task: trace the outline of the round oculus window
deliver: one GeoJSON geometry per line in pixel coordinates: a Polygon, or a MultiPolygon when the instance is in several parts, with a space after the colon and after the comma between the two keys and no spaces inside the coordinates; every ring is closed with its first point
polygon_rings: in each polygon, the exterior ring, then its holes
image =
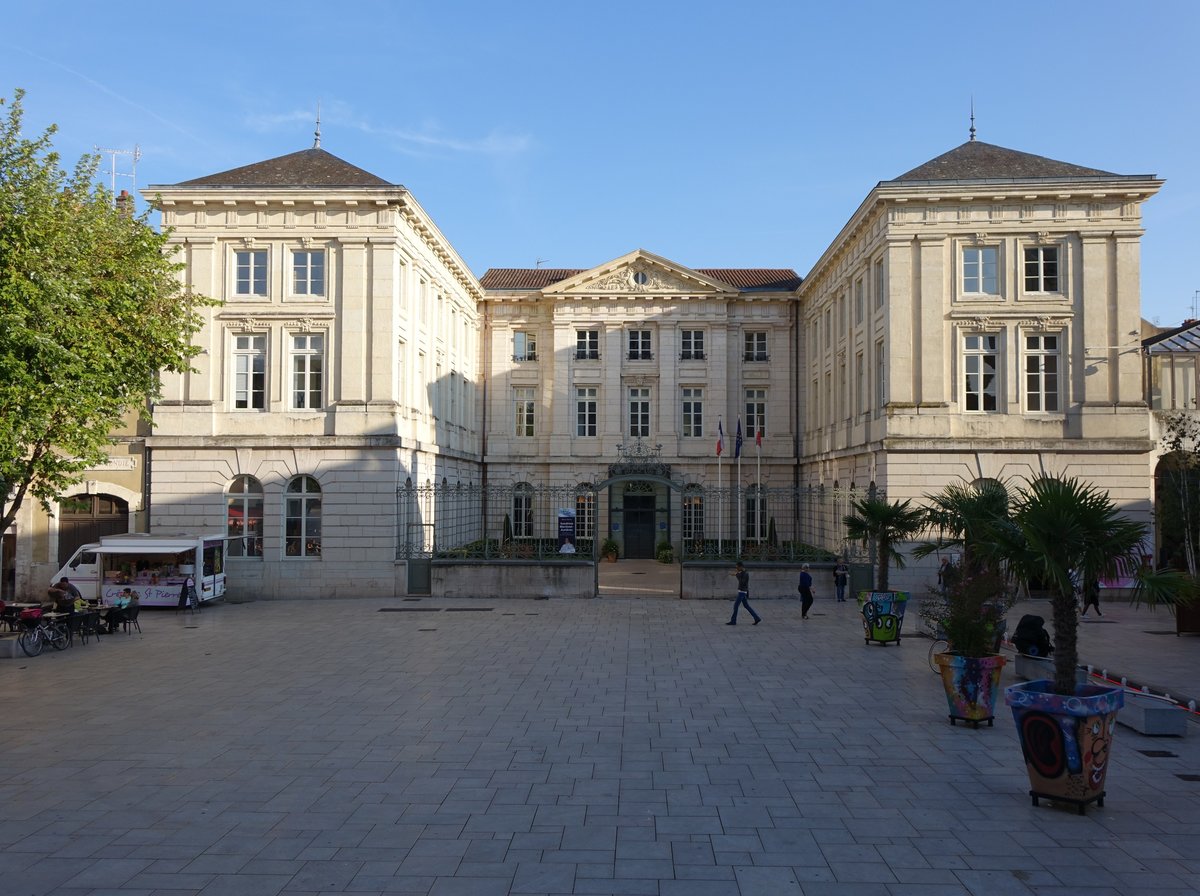
{"type": "Polygon", "coordinates": [[[643,271],[638,271],[633,274],[633,282],[639,285],[645,285],[648,281],[648,275],[643,271]]]}

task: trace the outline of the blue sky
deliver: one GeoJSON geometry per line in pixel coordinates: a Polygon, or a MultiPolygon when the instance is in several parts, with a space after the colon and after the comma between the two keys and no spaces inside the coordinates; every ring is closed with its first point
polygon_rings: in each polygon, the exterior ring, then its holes
{"type": "Polygon", "coordinates": [[[1192,315],[1200,280],[1190,261],[1200,247],[1200,118],[1196,115],[1200,5],[1190,0],[1141,2],[878,3],[726,2],[469,2],[237,3],[35,2],[7,8],[0,65],[0,95],[24,87],[28,129],[58,124],[56,145],[69,165],[92,148],[141,149],[136,186],[174,183],[310,147],[319,100],[323,148],[412,192],[478,276],[491,267],[590,267],[640,247],[692,267],[790,267],[804,275],[872,187],[966,141],[973,97],[979,140],[1122,174],[1156,174],[1168,183],[1146,206],[1142,267],[1143,316],[1167,326],[1192,315]]]}

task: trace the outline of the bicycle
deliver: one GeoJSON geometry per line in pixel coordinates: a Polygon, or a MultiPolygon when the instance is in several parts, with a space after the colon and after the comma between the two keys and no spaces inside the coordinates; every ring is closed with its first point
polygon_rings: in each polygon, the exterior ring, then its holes
{"type": "Polygon", "coordinates": [[[70,644],[70,632],[65,619],[50,619],[39,611],[34,615],[25,616],[26,610],[21,620],[25,627],[18,637],[18,642],[23,652],[29,657],[35,657],[41,654],[47,643],[57,650],[64,650],[70,644]]]}
{"type": "Polygon", "coordinates": [[[934,673],[940,674],[940,668],[935,659],[938,654],[948,651],[951,647],[943,629],[939,626],[933,635],[934,639],[929,649],[927,659],[928,665],[934,673]]]}

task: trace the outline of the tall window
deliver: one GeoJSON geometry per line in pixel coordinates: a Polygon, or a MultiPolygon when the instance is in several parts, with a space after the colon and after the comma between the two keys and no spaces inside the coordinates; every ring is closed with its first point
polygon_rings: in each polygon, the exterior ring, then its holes
{"type": "Polygon", "coordinates": [[[998,367],[998,336],[993,334],[967,334],[963,336],[964,373],[964,410],[970,412],[991,412],[998,410],[998,388],[999,384],[998,367]]]}
{"type": "Polygon", "coordinates": [[[642,387],[629,388],[629,436],[634,437],[650,437],[650,389],[642,387]]]}
{"type": "Polygon", "coordinates": [[[887,374],[884,342],[880,340],[875,343],[875,396],[874,407],[883,408],[886,403],[886,394],[887,374]]]}
{"type": "Polygon", "coordinates": [[[576,358],[582,360],[599,360],[599,331],[594,329],[588,330],[577,330],[576,358]]]}
{"type": "Polygon", "coordinates": [[[686,438],[703,437],[703,388],[684,387],[682,391],[682,435],[686,438]]]}
{"type": "Polygon", "coordinates": [[[651,346],[651,330],[630,330],[628,334],[628,359],[633,360],[651,360],[653,356],[651,346]]]}
{"type": "Polygon", "coordinates": [[[681,360],[705,360],[704,337],[704,330],[682,330],[681,335],[681,360]]]}
{"type": "Polygon", "coordinates": [[[514,407],[515,435],[519,437],[533,437],[535,433],[535,408],[536,394],[535,387],[514,387],[514,407]]]}
{"type": "Polygon", "coordinates": [[[325,254],[323,250],[307,250],[293,252],[293,293],[299,295],[325,296],[325,254]]]}
{"type": "Polygon", "coordinates": [[[594,538],[595,524],[595,494],[591,489],[585,486],[581,486],[575,497],[576,527],[576,538],[594,538]]]}
{"type": "Polygon", "coordinates": [[[576,428],[577,436],[584,437],[595,437],[598,432],[598,391],[596,387],[577,387],[576,392],[577,416],[577,424],[576,428]]]}
{"type": "Polygon", "coordinates": [[[824,344],[827,349],[832,346],[832,311],[831,307],[827,307],[824,312],[824,344]]]}
{"type": "Polygon", "coordinates": [[[855,387],[854,410],[856,414],[861,414],[865,412],[865,361],[863,352],[859,351],[856,355],[855,362],[855,387]]]}
{"type": "Polygon", "coordinates": [[[227,491],[227,555],[237,557],[262,557],[263,517],[263,489],[256,477],[240,475],[234,478],[227,491]]]}
{"type": "Polygon", "coordinates": [[[766,424],[767,389],[763,388],[751,388],[745,390],[745,415],[747,439],[753,439],[760,430],[765,437],[767,433],[766,424]]]}
{"type": "Polygon", "coordinates": [[[285,554],[290,557],[319,557],[321,553],[321,489],[316,479],[310,476],[297,476],[287,486],[285,498],[285,554]]]}
{"type": "Polygon", "coordinates": [[[534,333],[530,332],[519,331],[514,333],[514,341],[513,360],[518,362],[525,361],[533,361],[537,360],[536,342],[536,337],[534,333]]]}
{"type": "Polygon", "coordinates": [[[767,510],[765,494],[761,492],[759,486],[751,486],[747,491],[745,501],[745,531],[747,539],[756,540],[764,540],[767,535],[767,510]]]}
{"type": "Polygon", "coordinates": [[[682,537],[684,542],[690,544],[696,553],[703,552],[704,526],[704,508],[702,492],[697,491],[685,491],[682,500],[682,537]]]}
{"type": "Polygon", "coordinates": [[[886,303],[887,289],[887,285],[884,276],[884,264],[882,259],[875,261],[873,268],[874,272],[875,302],[876,309],[882,309],[886,303]]]}
{"type": "Polygon", "coordinates": [[[854,288],[854,320],[856,325],[862,323],[864,318],[865,290],[863,278],[860,278],[855,281],[854,288]]]}
{"type": "Polygon", "coordinates": [[[267,296],[267,250],[240,250],[235,253],[235,294],[241,296],[267,296]]]}
{"type": "Polygon", "coordinates": [[[1039,246],[1024,248],[1024,288],[1026,292],[1059,292],[1059,251],[1057,246],[1039,246]]]}
{"type": "Polygon", "coordinates": [[[521,483],[516,486],[513,495],[512,518],[514,538],[532,538],[534,534],[533,526],[534,518],[534,491],[532,486],[527,483],[521,483]]]}
{"type": "Polygon", "coordinates": [[[318,409],[323,406],[323,334],[293,334],[291,363],[292,379],[292,408],[297,409],[318,409]]]}
{"type": "Polygon", "coordinates": [[[1060,409],[1059,394],[1059,379],[1060,365],[1059,336],[1047,334],[1030,334],[1025,336],[1025,377],[1026,409],[1031,412],[1056,412],[1060,409]]]}
{"type": "Polygon", "coordinates": [[[744,361],[769,361],[767,346],[767,331],[746,331],[744,335],[744,361]]]}
{"type": "Polygon", "coordinates": [[[963,293],[995,295],[999,294],[998,277],[998,248],[994,246],[983,246],[981,247],[964,247],[962,256],[963,270],[963,293]]]}
{"type": "Polygon", "coordinates": [[[233,352],[233,370],[234,389],[233,404],[235,409],[246,409],[261,410],[265,409],[265,398],[267,347],[267,337],[263,335],[238,335],[234,337],[233,352]]]}

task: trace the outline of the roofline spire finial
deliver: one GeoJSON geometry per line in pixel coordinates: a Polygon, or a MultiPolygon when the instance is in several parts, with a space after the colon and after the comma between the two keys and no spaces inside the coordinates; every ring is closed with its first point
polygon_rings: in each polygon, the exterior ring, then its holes
{"type": "Polygon", "coordinates": [[[969,142],[974,142],[976,138],[975,117],[974,113],[973,96],[972,94],[970,104],[970,119],[969,138],[969,142]]]}
{"type": "Polygon", "coordinates": [[[314,134],[314,144],[313,148],[320,148],[321,133],[320,126],[321,121],[320,116],[320,101],[318,101],[317,106],[316,126],[314,134]]]}

